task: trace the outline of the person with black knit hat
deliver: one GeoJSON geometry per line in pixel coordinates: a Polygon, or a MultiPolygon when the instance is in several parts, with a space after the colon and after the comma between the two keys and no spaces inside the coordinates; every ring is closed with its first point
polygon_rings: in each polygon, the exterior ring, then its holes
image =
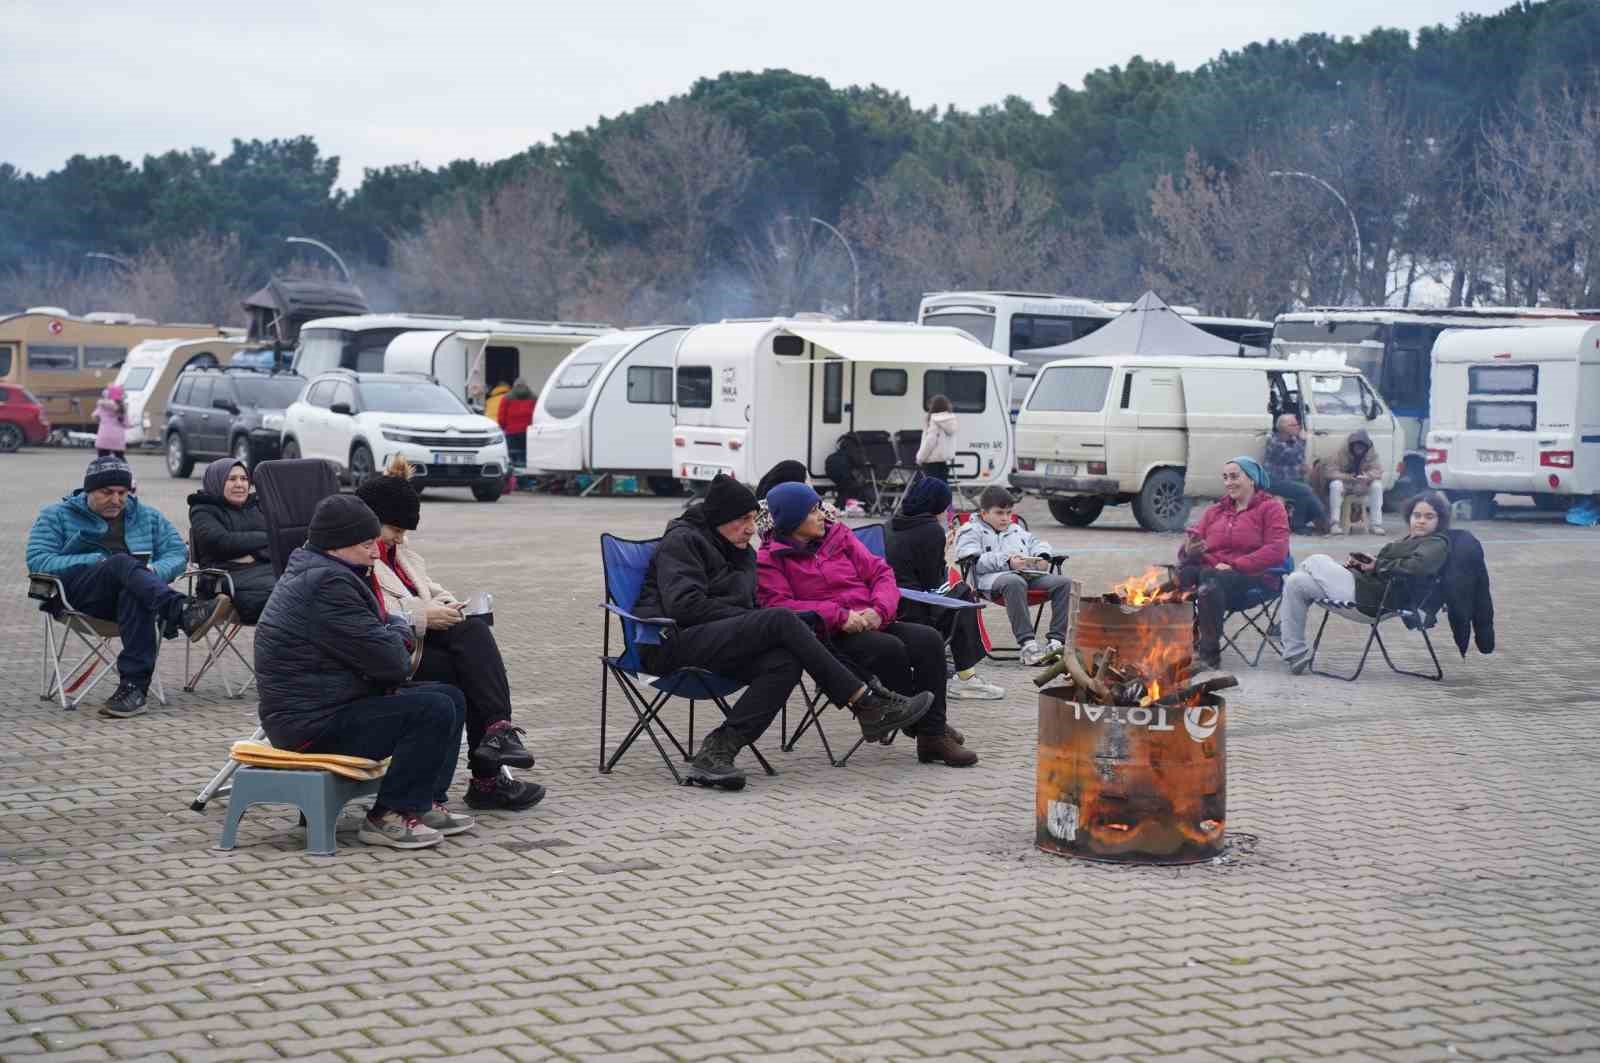
{"type": "Polygon", "coordinates": [[[30,531],[25,555],[29,572],[56,576],[74,610],[117,623],[121,647],[116,663],[120,684],[99,710],[102,717],[128,718],[145,712],[148,686],[154,675],[159,637],[174,638],[180,630],[196,641],[217,623],[228,603],[225,597],[189,598],[168,585],[186,569],[187,553],[180,533],[160,512],[136,498],[131,467],[118,456],[102,456],[88,464],[81,489],[42,509],[30,531]]]}
{"type": "Polygon", "coordinates": [[[651,674],[662,675],[694,666],[747,684],[722,725],[711,731],[688,766],[690,780],[725,787],[741,787],[746,777],[734,762],[741,749],[757,741],[780,711],[804,672],[837,704],[850,709],[867,737],[877,741],[920,720],[934,701],[929,693],[906,697],[892,692],[871,675],[864,678],[826,649],[805,615],[785,609],[756,609],[756,553],[750,544],[755,534],[757,499],[749,487],[724,474],[714,478],[704,499],[670,522],[651,560],[635,609],[637,616],[670,618],[659,645],[641,646],[642,664],[651,674]]]}
{"type": "Polygon", "coordinates": [[[420,523],[421,497],[410,481],[411,467],[403,456],[396,456],[382,474],[367,477],[357,488],[356,495],[371,508],[381,523],[377,560],[372,569],[373,587],[392,615],[408,615],[424,648],[414,678],[447,683],[460,689],[465,697],[468,758],[472,779],[465,802],[474,809],[523,810],[539,802],[545,794],[544,787],[512,778],[502,767],[531,768],[535,759],[518,738],[526,732],[512,724],[508,675],[492,629],[481,616],[464,616],[464,603],[431,578],[423,559],[407,539],[420,523]]]}
{"type": "Polygon", "coordinates": [[[445,683],[410,682],[416,642],[409,622],[391,615],[370,584],[370,568],[378,560],[379,519],[360,498],[335,494],[318,503],[308,529],[306,545],[292,552],[256,628],[255,659],[262,727],[273,747],[299,752],[335,753],[379,760],[392,757],[373,806],[357,834],[361,842],[410,850],[437,845],[443,837],[472,829],[473,818],[453,813],[445,802],[459,756],[467,705],[461,691],[445,683]]]}

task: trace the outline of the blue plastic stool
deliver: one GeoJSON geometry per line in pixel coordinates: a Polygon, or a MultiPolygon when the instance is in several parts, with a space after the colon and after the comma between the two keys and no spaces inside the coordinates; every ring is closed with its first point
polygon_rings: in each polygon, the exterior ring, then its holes
{"type": "Polygon", "coordinates": [[[335,827],[343,806],[357,797],[376,795],[382,780],[358,781],[327,771],[266,768],[244,765],[235,773],[219,849],[230,850],[235,847],[238,825],[244,813],[251,805],[263,803],[289,804],[298,808],[306,821],[306,852],[317,855],[334,855],[336,851],[335,827]]]}

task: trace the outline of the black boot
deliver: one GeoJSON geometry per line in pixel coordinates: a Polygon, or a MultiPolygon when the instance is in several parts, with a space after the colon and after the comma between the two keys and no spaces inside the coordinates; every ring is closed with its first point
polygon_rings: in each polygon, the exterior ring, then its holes
{"type": "Polygon", "coordinates": [[[704,739],[699,753],[689,762],[687,776],[691,782],[737,789],[744,785],[747,776],[735,765],[735,758],[744,744],[720,726],[708,734],[704,739]]]}
{"type": "Polygon", "coordinates": [[[118,719],[127,718],[143,714],[146,710],[147,694],[146,689],[130,682],[122,681],[112,696],[105,701],[98,714],[104,717],[118,719]]]}
{"type": "Polygon", "coordinates": [[[933,703],[934,694],[925,691],[909,697],[890,691],[876,677],[869,679],[866,691],[849,707],[855,716],[864,736],[870,741],[878,741],[898,729],[909,728],[925,715],[933,703]]]}
{"type": "Polygon", "coordinates": [[[213,598],[189,598],[185,600],[174,618],[177,631],[173,630],[173,624],[164,625],[164,635],[168,638],[176,637],[178,631],[186,634],[191,642],[199,641],[207,632],[222,622],[231,603],[227,595],[219,595],[213,598]]]}

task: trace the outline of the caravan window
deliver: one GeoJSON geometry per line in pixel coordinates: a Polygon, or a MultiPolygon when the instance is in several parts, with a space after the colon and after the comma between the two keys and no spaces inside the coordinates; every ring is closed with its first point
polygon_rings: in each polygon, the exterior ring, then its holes
{"type": "Polygon", "coordinates": [[[925,412],[934,395],[943,394],[950,400],[954,413],[981,413],[986,409],[987,375],[980,371],[929,370],[924,374],[923,405],[925,412]]]}
{"type": "Polygon", "coordinates": [[[644,366],[629,366],[627,374],[627,402],[638,404],[670,404],[672,400],[672,369],[668,367],[644,366]]]}
{"type": "Polygon", "coordinates": [[[823,377],[823,398],[822,419],[824,423],[835,424],[842,422],[843,363],[834,359],[824,366],[823,377]]]}
{"type": "Polygon", "coordinates": [[[85,346],[83,351],[85,367],[108,367],[117,366],[126,359],[129,350],[125,347],[103,346],[85,346]]]}
{"type": "Polygon", "coordinates": [[[13,354],[14,348],[9,345],[0,345],[0,377],[6,376],[11,372],[13,361],[13,354]]]}
{"type": "Polygon", "coordinates": [[[1503,366],[1491,366],[1469,367],[1469,394],[1537,395],[1538,391],[1538,365],[1507,365],[1503,366]]]}
{"type": "Polygon", "coordinates": [[[995,328],[995,320],[992,314],[967,312],[963,313],[938,313],[926,315],[921,321],[926,326],[952,327],[966,331],[985,347],[992,347],[995,328]]]}
{"type": "Polygon", "coordinates": [[[908,373],[902,369],[880,369],[872,369],[870,376],[870,391],[873,396],[905,396],[908,391],[908,373]]]}
{"type": "MultiPolygon", "coordinates": [[[[1089,366],[1048,368],[1040,377],[1027,404],[1029,411],[1070,412],[1098,412],[1104,407],[1113,370],[1109,367],[1089,366]]],[[[1133,373],[1129,373],[1127,381],[1131,382],[1133,373]]]]}
{"type": "Polygon", "coordinates": [[[63,345],[30,344],[27,349],[28,368],[45,371],[72,371],[78,368],[78,350],[77,346],[63,345]]]}
{"type": "Polygon", "coordinates": [[[154,372],[152,367],[140,367],[131,370],[122,382],[125,392],[130,393],[142,391],[154,372]]]}
{"type": "Polygon", "coordinates": [[[1467,429],[1472,430],[1494,430],[1533,431],[1537,425],[1536,404],[1532,402],[1469,402],[1467,412],[1467,429]]]}
{"type": "Polygon", "coordinates": [[[682,408],[707,409],[712,406],[713,388],[713,375],[710,366],[679,366],[676,371],[676,402],[682,408]]]}

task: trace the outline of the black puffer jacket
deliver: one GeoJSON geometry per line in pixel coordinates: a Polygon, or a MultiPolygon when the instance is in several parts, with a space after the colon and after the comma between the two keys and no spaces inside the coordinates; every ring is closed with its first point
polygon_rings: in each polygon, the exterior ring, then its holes
{"type": "Polygon", "coordinates": [[[255,666],[258,678],[261,723],[274,747],[296,750],[304,747],[327,727],[344,704],[392,689],[408,679],[411,656],[400,627],[384,623],[374,594],[355,568],[317,551],[301,547],[294,551],[263,612],[255,634],[255,666]]]}
{"type": "Polygon", "coordinates": [[[670,523],[653,558],[634,612],[641,617],[667,617],[685,628],[741,615],[754,610],[757,579],[756,551],[751,548],[737,549],[708,524],[699,505],[670,523]]]}
{"type": "Polygon", "coordinates": [[[259,562],[269,562],[267,525],[256,498],[252,494],[240,508],[230,505],[222,498],[203,492],[195,492],[188,497],[192,557],[199,563],[208,566],[218,566],[248,556],[259,562]]]}
{"type": "Polygon", "coordinates": [[[1445,574],[1447,616],[1454,641],[1463,657],[1467,654],[1470,641],[1475,641],[1480,654],[1491,654],[1495,647],[1494,608],[1482,543],[1469,531],[1456,529],[1449,532],[1450,555],[1445,574]]]}
{"type": "Polygon", "coordinates": [[[891,522],[886,547],[886,559],[894,570],[897,583],[900,587],[923,591],[934,591],[945,583],[948,575],[945,559],[946,536],[936,515],[920,514],[915,516],[896,515],[891,522]]]}

